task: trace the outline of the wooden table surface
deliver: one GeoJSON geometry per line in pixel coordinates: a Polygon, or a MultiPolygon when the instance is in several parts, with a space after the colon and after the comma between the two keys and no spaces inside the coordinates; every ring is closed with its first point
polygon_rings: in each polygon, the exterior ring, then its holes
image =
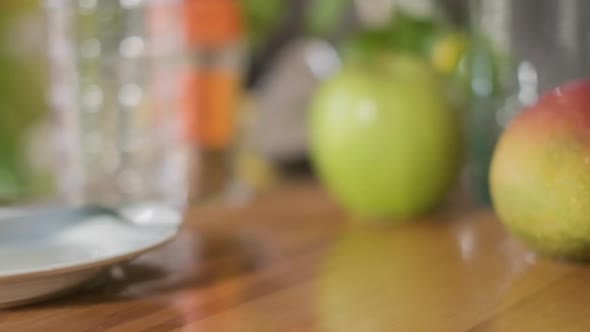
{"type": "Polygon", "coordinates": [[[338,332],[411,331],[590,331],[590,267],[536,257],[505,233],[490,211],[457,209],[427,218],[421,222],[390,227],[379,226],[361,227],[347,219],[316,185],[302,184],[280,190],[243,207],[204,207],[190,212],[187,225],[175,241],[126,265],[112,269],[101,281],[74,295],[37,305],[0,311],[0,331],[229,331],[234,332],[333,331],[338,332]]]}

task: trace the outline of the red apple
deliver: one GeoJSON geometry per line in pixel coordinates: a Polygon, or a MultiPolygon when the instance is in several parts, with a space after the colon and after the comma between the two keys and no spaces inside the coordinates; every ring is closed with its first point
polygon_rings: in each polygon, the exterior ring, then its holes
{"type": "Polygon", "coordinates": [[[492,162],[490,179],[493,202],[498,215],[508,229],[532,248],[547,255],[579,259],[590,259],[590,81],[576,81],[557,88],[542,96],[536,104],[525,110],[516,117],[502,136],[496,149],[492,162]]]}

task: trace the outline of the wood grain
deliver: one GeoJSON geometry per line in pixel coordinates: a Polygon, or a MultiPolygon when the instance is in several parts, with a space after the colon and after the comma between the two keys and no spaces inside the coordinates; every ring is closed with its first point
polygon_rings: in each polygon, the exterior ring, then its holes
{"type": "Polygon", "coordinates": [[[317,331],[326,332],[368,331],[588,331],[590,324],[590,267],[540,258],[527,250],[505,232],[491,212],[454,207],[416,223],[389,226],[379,225],[362,226],[347,218],[315,184],[298,184],[281,189],[246,206],[237,207],[207,206],[189,211],[186,226],[175,241],[130,263],[111,269],[83,291],[69,297],[32,306],[0,311],[0,331],[214,331],[249,332],[317,331]]]}

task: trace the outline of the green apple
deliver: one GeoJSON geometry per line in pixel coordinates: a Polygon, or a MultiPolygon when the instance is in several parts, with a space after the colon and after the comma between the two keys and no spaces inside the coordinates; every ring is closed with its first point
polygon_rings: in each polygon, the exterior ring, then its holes
{"type": "Polygon", "coordinates": [[[454,182],[458,169],[461,149],[460,126],[457,116],[436,76],[427,64],[412,56],[397,55],[388,60],[345,68],[320,88],[312,105],[309,127],[312,158],[319,177],[341,204],[355,214],[370,218],[405,219],[425,213],[438,205],[454,182]]]}

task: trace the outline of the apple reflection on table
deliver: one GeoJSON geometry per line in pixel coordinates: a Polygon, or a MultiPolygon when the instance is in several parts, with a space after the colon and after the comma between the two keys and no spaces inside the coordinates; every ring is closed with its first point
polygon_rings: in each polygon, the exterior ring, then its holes
{"type": "Polygon", "coordinates": [[[555,273],[547,269],[549,262],[537,260],[535,256],[512,238],[504,236],[491,214],[487,212],[477,212],[466,215],[446,215],[441,218],[424,218],[415,223],[402,224],[387,228],[353,224],[341,233],[328,250],[321,265],[319,275],[315,283],[315,308],[318,319],[318,331],[327,332],[365,331],[463,331],[472,327],[491,313],[511,305],[521,294],[533,292],[539,281],[535,274],[540,273],[546,278],[553,278],[555,273]]]}

